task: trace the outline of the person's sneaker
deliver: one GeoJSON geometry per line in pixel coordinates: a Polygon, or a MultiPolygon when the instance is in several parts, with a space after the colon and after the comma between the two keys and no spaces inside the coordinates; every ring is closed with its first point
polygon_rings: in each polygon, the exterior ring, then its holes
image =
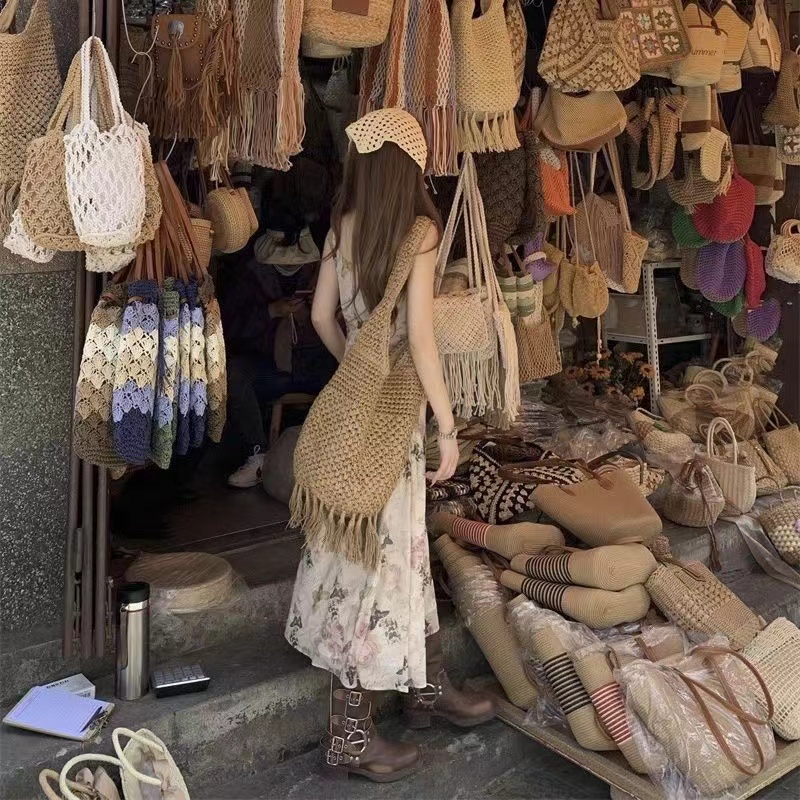
{"type": "Polygon", "coordinates": [[[260,452],[260,447],[255,447],[253,453],[239,469],[228,478],[228,485],[237,488],[251,488],[261,483],[264,454],[260,452]]]}

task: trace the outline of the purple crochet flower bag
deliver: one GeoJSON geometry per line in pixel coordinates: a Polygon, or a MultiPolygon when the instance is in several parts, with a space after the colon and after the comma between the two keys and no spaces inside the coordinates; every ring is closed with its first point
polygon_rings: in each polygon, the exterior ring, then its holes
{"type": "Polygon", "coordinates": [[[713,242],[699,249],[696,266],[696,277],[697,285],[704,297],[713,302],[720,303],[732,300],[743,288],[747,270],[743,243],[739,241],[731,243],[721,243],[713,242]]]}
{"type": "Polygon", "coordinates": [[[524,259],[523,263],[525,268],[530,274],[534,281],[541,281],[548,277],[556,268],[557,265],[547,259],[542,249],[544,241],[544,233],[536,233],[532,240],[525,244],[524,249],[524,259]]]}

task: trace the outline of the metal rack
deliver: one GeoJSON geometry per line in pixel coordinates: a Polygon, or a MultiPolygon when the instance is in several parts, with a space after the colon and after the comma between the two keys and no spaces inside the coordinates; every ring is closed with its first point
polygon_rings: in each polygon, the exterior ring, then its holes
{"type": "Polygon", "coordinates": [[[650,386],[650,405],[653,412],[658,412],[661,386],[659,348],[662,346],[688,342],[710,341],[714,335],[710,333],[694,334],[666,337],[659,337],[657,327],[657,304],[654,274],[657,269],[675,269],[680,267],[681,261],[666,261],[662,262],[647,262],[642,265],[642,294],[644,299],[645,319],[645,335],[630,334],[620,331],[605,331],[604,340],[646,345],[646,358],[653,368],[653,373],[649,380],[650,386]]]}

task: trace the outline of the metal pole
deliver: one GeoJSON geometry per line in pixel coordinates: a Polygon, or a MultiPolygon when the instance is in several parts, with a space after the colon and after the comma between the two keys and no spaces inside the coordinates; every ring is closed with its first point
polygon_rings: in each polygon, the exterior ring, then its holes
{"type": "MultiPolygon", "coordinates": [[[[81,658],[91,658],[93,651],[93,585],[95,544],[94,539],[94,508],[95,504],[94,491],[94,466],[86,462],[82,462],[82,531],[83,537],[81,583],[81,658]]],[[[87,272],[85,278],[84,333],[88,328],[95,301],[95,275],[87,272]]]]}

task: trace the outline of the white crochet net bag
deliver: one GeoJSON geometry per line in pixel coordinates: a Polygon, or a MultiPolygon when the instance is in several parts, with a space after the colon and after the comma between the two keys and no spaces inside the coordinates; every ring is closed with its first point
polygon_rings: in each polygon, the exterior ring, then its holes
{"type": "Polygon", "coordinates": [[[3,242],[4,247],[13,253],[36,263],[49,263],[54,258],[55,250],[38,246],[30,237],[24,228],[19,209],[16,209],[12,216],[8,232],[3,242]]]}
{"type": "Polygon", "coordinates": [[[135,123],[122,107],[117,80],[105,49],[98,37],[90,37],[81,47],[81,121],[64,137],[67,196],[77,235],[87,245],[106,248],[128,245],[135,241],[140,233],[145,212],[144,167],[140,134],[135,123]],[[92,58],[101,58],[107,78],[107,91],[115,121],[109,130],[100,130],[96,120],[98,113],[97,93],[104,90],[93,79],[92,58]]]}

